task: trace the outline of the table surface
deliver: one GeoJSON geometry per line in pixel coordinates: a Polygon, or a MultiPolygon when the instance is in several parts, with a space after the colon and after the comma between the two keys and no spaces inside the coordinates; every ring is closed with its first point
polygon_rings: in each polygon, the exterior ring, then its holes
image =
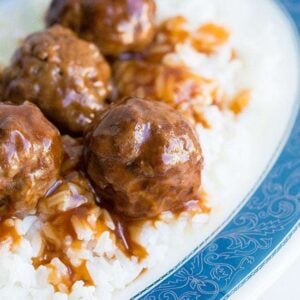
{"type": "MultiPolygon", "coordinates": [[[[272,286],[267,289],[257,300],[280,300],[284,299],[293,300],[300,300],[300,256],[280,277],[280,278],[276,280],[272,286]]],[[[300,248],[299,251],[300,253],[300,248]]]]}

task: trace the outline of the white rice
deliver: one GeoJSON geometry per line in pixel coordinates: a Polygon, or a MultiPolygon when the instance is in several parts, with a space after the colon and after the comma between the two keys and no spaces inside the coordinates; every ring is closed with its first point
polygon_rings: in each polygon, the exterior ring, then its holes
{"type": "MultiPolygon", "coordinates": [[[[76,264],[76,259],[86,259],[88,270],[96,286],[87,288],[81,280],[75,283],[70,294],[55,292],[53,286],[48,283],[49,268],[42,266],[35,270],[30,259],[41,251],[40,221],[35,217],[28,217],[22,220],[16,220],[16,226],[23,239],[19,247],[13,252],[9,250],[9,240],[0,246],[0,299],[106,299],[127,299],[156,279],[198,244],[222,223],[233,209],[247,193],[261,174],[279,142],[287,125],[292,109],[297,83],[297,55],[291,36],[291,30],[270,0],[158,0],[158,20],[178,14],[187,16],[193,27],[207,21],[224,24],[232,30],[232,39],[213,56],[209,57],[196,52],[184,45],[178,47],[177,54],[194,72],[217,80],[227,93],[233,95],[242,88],[247,87],[252,89],[253,95],[250,106],[238,119],[230,112],[222,113],[214,107],[209,107],[205,113],[213,128],[208,130],[199,125],[197,129],[205,157],[205,166],[203,174],[203,187],[209,195],[209,203],[214,209],[210,216],[198,214],[191,219],[185,212],[177,220],[169,213],[165,213],[160,221],[146,223],[139,234],[139,241],[147,249],[149,256],[140,262],[134,257],[129,259],[117,247],[109,231],[105,231],[98,240],[93,238],[93,232],[76,225],[76,234],[89,245],[86,250],[74,251],[70,248],[68,253],[76,264]],[[237,49],[239,60],[231,61],[229,54],[232,47],[237,49]],[[144,268],[149,270],[135,281],[144,268]]],[[[15,0],[0,2],[0,62],[6,64],[18,40],[30,32],[42,28],[42,15],[49,1],[39,0],[15,0]]],[[[60,273],[65,272],[65,266],[57,259],[52,262],[60,273]]],[[[110,228],[113,226],[108,219],[105,224],[110,228]]]]}

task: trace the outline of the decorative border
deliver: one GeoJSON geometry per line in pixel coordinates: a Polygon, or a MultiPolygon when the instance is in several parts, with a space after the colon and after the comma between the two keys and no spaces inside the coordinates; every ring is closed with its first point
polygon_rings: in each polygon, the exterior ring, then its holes
{"type": "MultiPolygon", "coordinates": [[[[270,259],[274,256],[287,241],[300,224],[300,114],[299,114],[288,142],[271,171],[255,192],[232,217],[224,227],[214,236],[205,241],[174,269],[145,290],[134,297],[134,299],[153,300],[178,300],[203,299],[207,300],[226,299],[261,268],[270,259]]],[[[279,4],[283,5],[293,17],[300,30],[300,0],[278,0],[279,4]]],[[[294,114],[297,115],[298,105],[294,114]]]]}

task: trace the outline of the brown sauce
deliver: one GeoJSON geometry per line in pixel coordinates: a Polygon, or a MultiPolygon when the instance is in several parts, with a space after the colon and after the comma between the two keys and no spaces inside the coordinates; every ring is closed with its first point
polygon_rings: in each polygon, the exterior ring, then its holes
{"type": "Polygon", "coordinates": [[[145,51],[145,57],[148,61],[155,62],[161,62],[163,58],[166,54],[174,52],[176,48],[176,45],[188,42],[191,44],[196,51],[209,55],[214,53],[217,49],[226,43],[230,37],[230,33],[228,29],[215,23],[206,23],[200,26],[194,31],[188,31],[187,20],[181,16],[176,16],[166,20],[159,26],[154,43],[145,51]]]}
{"type": "Polygon", "coordinates": [[[206,129],[210,129],[212,127],[208,120],[205,117],[203,113],[198,112],[194,111],[193,113],[193,117],[196,122],[200,124],[206,129]]]}
{"type": "Polygon", "coordinates": [[[249,104],[251,96],[251,91],[247,89],[246,89],[237,93],[237,94],[233,99],[230,104],[230,110],[237,115],[244,111],[244,110],[249,104]]]}
{"type": "Polygon", "coordinates": [[[146,249],[135,241],[133,235],[134,235],[131,231],[136,225],[138,221],[130,221],[115,215],[113,218],[116,228],[115,230],[116,240],[118,246],[126,255],[130,257],[132,256],[136,256],[139,260],[140,261],[144,259],[148,256],[148,253],[146,249]]]}
{"type": "MultiPolygon", "coordinates": [[[[148,256],[147,250],[136,242],[135,243],[135,238],[145,223],[151,221],[154,226],[155,222],[160,220],[160,216],[159,216],[145,220],[129,220],[116,215],[112,215],[114,222],[116,226],[115,232],[117,239],[117,244],[122,251],[129,256],[136,256],[141,261],[148,256]]],[[[207,201],[208,195],[203,191],[201,191],[198,199],[189,201],[182,207],[172,210],[172,212],[177,219],[182,212],[186,212],[193,216],[200,213],[204,214],[208,214],[211,212],[211,208],[207,206],[207,201]]]]}
{"type": "MultiPolygon", "coordinates": [[[[39,257],[33,259],[33,264],[35,268],[37,268],[42,265],[47,266],[51,271],[49,275],[49,282],[58,290],[65,289],[69,292],[73,284],[78,280],[82,280],[87,285],[94,285],[93,281],[87,269],[85,260],[78,266],[74,266],[68,257],[65,253],[68,247],[79,250],[83,246],[83,242],[78,239],[72,223],[72,219],[77,218],[83,226],[89,226],[87,223],[87,219],[89,215],[90,209],[93,209],[93,205],[88,204],[80,207],[60,214],[50,218],[46,221],[42,236],[45,245],[39,257]],[[55,258],[59,258],[62,263],[67,267],[68,271],[64,276],[57,276],[55,270],[55,266],[53,266],[52,261],[55,258]],[[51,229],[51,233],[49,236],[46,232],[48,224],[51,229]],[[69,237],[72,241],[68,244],[64,243],[65,239],[69,237]],[[54,240],[52,236],[56,237],[54,240]]],[[[107,229],[99,220],[96,224],[97,232],[99,235],[107,229]]]]}
{"type": "Polygon", "coordinates": [[[42,265],[47,267],[50,270],[48,280],[54,287],[56,291],[66,292],[70,292],[71,289],[74,283],[79,280],[83,281],[86,286],[90,286],[95,285],[89,273],[86,265],[86,261],[82,261],[79,266],[73,266],[68,257],[63,252],[52,245],[48,241],[44,250],[42,256],[33,259],[32,261],[35,268],[37,268],[42,265]],[[67,272],[61,275],[56,269],[55,265],[51,262],[54,258],[58,258],[67,268],[67,272]]]}
{"type": "MultiPolygon", "coordinates": [[[[42,265],[46,266],[50,269],[49,282],[54,286],[57,291],[65,291],[70,292],[71,287],[76,281],[81,280],[88,286],[94,284],[86,266],[86,262],[84,260],[79,267],[73,266],[69,258],[65,253],[64,245],[60,244],[43,234],[43,238],[45,246],[39,257],[33,259],[34,268],[37,268],[42,265]],[[68,272],[64,276],[58,275],[52,263],[51,263],[54,258],[59,258],[62,263],[67,266],[68,272]]],[[[49,219],[48,221],[51,225],[52,233],[57,237],[59,241],[63,241],[67,236],[71,237],[72,243],[68,246],[74,249],[80,249],[84,245],[82,241],[78,240],[77,236],[71,221],[74,216],[78,217],[84,225],[89,215],[89,209],[94,208],[87,205],[67,212],[49,219]]],[[[98,238],[105,231],[109,231],[115,234],[117,246],[129,257],[134,256],[138,257],[139,260],[146,258],[148,254],[146,249],[133,240],[130,231],[130,223],[116,217],[114,220],[116,228],[114,232],[106,227],[102,220],[97,222],[95,228],[98,238]]]]}
{"type": "Polygon", "coordinates": [[[216,24],[212,23],[206,23],[198,28],[195,34],[192,39],[192,44],[194,48],[200,52],[204,53],[209,54],[213,53],[217,48],[221,46],[227,42],[230,36],[230,32],[225,28],[216,24]]]}
{"type": "Polygon", "coordinates": [[[0,245],[3,243],[9,242],[10,244],[10,249],[12,250],[16,249],[19,245],[22,239],[15,226],[15,220],[17,219],[15,211],[13,207],[9,205],[10,203],[5,202],[4,200],[0,209],[0,245]]]}
{"type": "Polygon", "coordinates": [[[5,219],[0,221],[0,233],[1,231],[0,240],[0,244],[9,241],[11,242],[10,249],[13,250],[18,247],[21,241],[21,237],[17,231],[15,227],[13,219],[5,219]]]}

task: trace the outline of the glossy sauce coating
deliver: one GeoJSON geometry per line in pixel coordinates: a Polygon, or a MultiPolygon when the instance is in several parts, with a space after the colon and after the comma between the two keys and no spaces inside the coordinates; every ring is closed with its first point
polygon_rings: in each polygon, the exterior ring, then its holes
{"type": "Polygon", "coordinates": [[[62,137],[63,151],[63,161],[61,169],[61,172],[63,176],[75,170],[80,170],[82,163],[83,142],[83,138],[79,138],[75,139],[68,135],[63,135],[62,137]]]}
{"type": "Polygon", "coordinates": [[[206,127],[211,127],[203,118],[202,109],[218,101],[219,97],[219,92],[218,87],[215,82],[204,78],[192,72],[188,68],[181,66],[176,66],[166,65],[162,63],[154,63],[143,60],[130,60],[117,62],[114,67],[114,80],[118,97],[133,96],[150,99],[154,101],[158,101],[163,102],[171,106],[183,115],[192,123],[201,123],[206,127]]]}
{"type": "Polygon", "coordinates": [[[198,139],[188,123],[174,110],[165,104],[132,97],[113,105],[94,122],[92,130],[88,133],[85,151],[85,161],[86,169],[100,198],[120,215],[130,218],[145,218],[154,217],[167,210],[182,209],[187,201],[197,198],[201,179],[202,156],[198,139]]]}
{"type": "Polygon", "coordinates": [[[27,102],[19,106],[0,103],[0,198],[2,203],[13,209],[18,213],[24,214],[33,211],[39,198],[43,197],[47,190],[55,181],[58,177],[60,171],[61,157],[61,143],[60,136],[56,128],[50,124],[35,105],[27,102]]]}
{"type": "Polygon", "coordinates": [[[45,31],[35,33],[26,38],[23,44],[15,53],[10,66],[3,71],[3,99],[17,103],[22,103],[25,99],[35,103],[40,107],[47,117],[62,129],[77,133],[81,133],[89,126],[96,114],[104,108],[105,104],[105,99],[109,92],[110,88],[109,80],[110,74],[110,68],[95,45],[79,39],[71,31],[60,26],[56,26],[45,31]]]}
{"type": "Polygon", "coordinates": [[[102,218],[96,219],[93,224],[89,224],[89,218],[97,214],[100,209],[96,205],[93,191],[84,175],[76,171],[72,171],[67,174],[56,183],[51,191],[47,196],[40,200],[37,209],[37,213],[41,222],[41,235],[43,242],[43,247],[41,253],[33,259],[33,265],[37,268],[42,265],[47,267],[50,271],[48,280],[54,286],[57,291],[69,292],[76,281],[81,280],[87,285],[92,285],[94,284],[86,266],[86,261],[82,260],[74,264],[68,254],[68,250],[77,251],[86,247],[85,243],[77,234],[76,227],[82,228],[81,230],[89,229],[95,231],[98,237],[106,230],[108,230],[102,218]],[[55,261],[58,259],[64,264],[65,271],[61,272],[57,269],[55,261]]]}
{"type": "Polygon", "coordinates": [[[79,34],[79,36],[95,43],[105,55],[117,55],[123,52],[134,51],[140,51],[150,44],[154,36],[154,29],[155,13],[156,9],[154,0],[53,0],[49,9],[47,16],[47,22],[48,26],[58,23],[70,28],[79,34]]]}
{"type": "Polygon", "coordinates": [[[156,32],[156,35],[154,41],[148,49],[143,53],[148,61],[157,62],[161,62],[163,57],[167,54],[175,51],[177,46],[182,44],[187,43],[195,50],[206,55],[210,55],[214,53],[228,41],[230,37],[230,33],[228,29],[215,23],[204,23],[194,30],[189,30],[188,21],[182,16],[177,16],[167,19],[161,23],[156,32]]]}

